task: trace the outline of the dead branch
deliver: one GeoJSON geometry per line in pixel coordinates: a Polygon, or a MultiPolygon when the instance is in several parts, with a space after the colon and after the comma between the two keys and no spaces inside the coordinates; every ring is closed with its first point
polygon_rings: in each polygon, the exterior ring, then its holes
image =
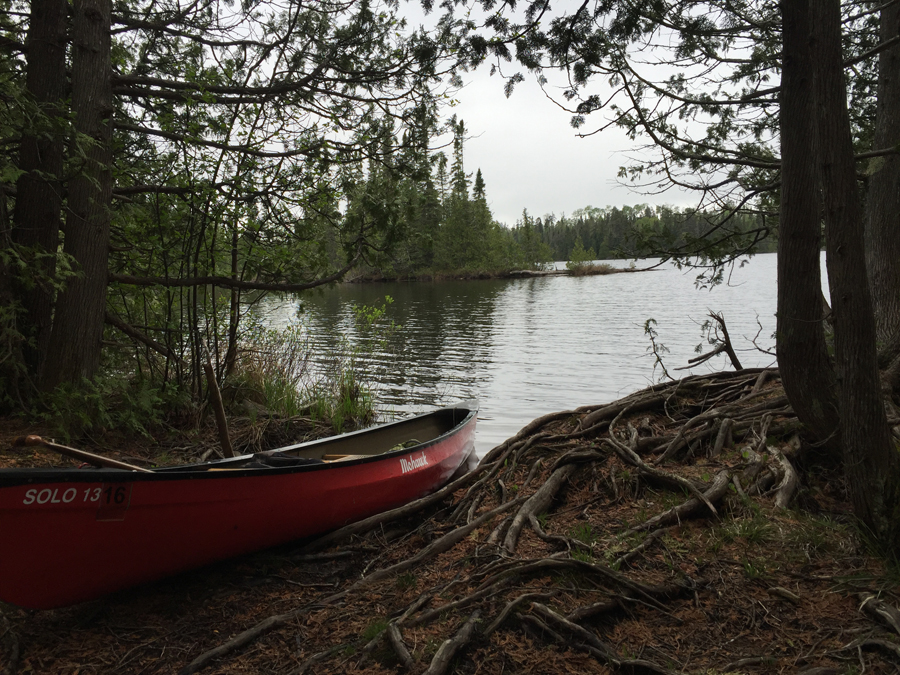
{"type": "Polygon", "coordinates": [[[864,647],[877,647],[892,652],[895,656],[900,656],[900,644],[895,643],[888,640],[872,638],[860,638],[835,651],[840,652],[851,650],[858,650],[864,647]]]}
{"type": "Polygon", "coordinates": [[[617,569],[621,569],[623,565],[646,550],[660,537],[670,528],[662,527],[652,532],[645,538],[643,542],[618,558],[613,563],[613,567],[617,569]]]}
{"type": "Polygon", "coordinates": [[[634,413],[658,407],[665,403],[666,398],[661,395],[648,395],[642,392],[639,396],[634,395],[625,398],[620,401],[606,406],[583,417],[579,423],[579,429],[589,429],[604,421],[613,419],[625,412],[634,413]]]}
{"type": "MultiPolygon", "coordinates": [[[[541,643],[545,635],[549,635],[553,640],[562,645],[567,645],[568,641],[560,634],[554,630],[538,617],[532,614],[524,614],[517,613],[517,618],[521,621],[523,629],[526,633],[534,638],[536,642],[541,643]]],[[[591,650],[591,647],[587,647],[586,650],[591,650]]]]}
{"type": "Polygon", "coordinates": [[[331,657],[333,655],[346,649],[348,645],[336,645],[315,654],[314,654],[304,661],[299,667],[292,671],[290,671],[288,675],[303,675],[313,666],[317,663],[331,657]]]}
{"type": "Polygon", "coordinates": [[[726,411],[722,409],[712,409],[694,417],[687,421],[679,430],[675,437],[670,443],[660,457],[655,460],[654,464],[661,464],[668,460],[683,444],[681,443],[685,438],[686,433],[693,427],[703,423],[721,418],[726,415],[726,411]]]}
{"type": "MultiPolygon", "coordinates": [[[[304,547],[305,551],[314,552],[333,545],[339,541],[368,531],[386,523],[412,515],[440,501],[462,487],[473,481],[481,474],[497,467],[482,462],[479,466],[433,493],[405,505],[370,517],[343,527],[315,540],[304,547]]],[[[497,463],[502,464],[502,457],[497,463]]]]}
{"type": "Polygon", "coordinates": [[[714,516],[718,517],[718,513],[713,504],[706,499],[694,483],[684,478],[647,465],[634,451],[616,439],[611,431],[609,437],[603,441],[608,442],[616,453],[627,463],[634,466],[647,475],[667,482],[673,485],[682,487],[693,494],[707,506],[714,516]]]}
{"type": "Polygon", "coordinates": [[[722,332],[722,341],[724,349],[727,353],[730,361],[735,370],[739,371],[743,369],[732,345],[723,314],[710,311],[709,316],[716,321],[722,332]]]}
{"type": "Polygon", "coordinates": [[[423,675],[442,675],[448,672],[453,658],[457,652],[465,646],[471,640],[475,627],[480,615],[480,609],[473,612],[453,638],[445,641],[438,650],[423,675]]]}
{"type": "Polygon", "coordinates": [[[510,584],[511,579],[501,579],[493,585],[478,589],[477,591],[457,600],[445,604],[422,613],[406,623],[410,626],[426,624],[443,614],[449,611],[454,611],[460,609],[473,603],[492,596],[504,591],[506,587],[510,584]]]}
{"type": "Polygon", "coordinates": [[[871,616],[895,632],[900,636],[900,611],[895,607],[887,603],[870,593],[863,593],[859,595],[861,602],[859,609],[865,611],[871,616]]]}
{"type": "MultiPolygon", "coordinates": [[[[320,601],[317,606],[331,604],[358,589],[372,584],[382,579],[399,573],[451,548],[473,530],[494,517],[524,501],[524,497],[503,505],[483,515],[468,525],[454,530],[436,540],[416,555],[389,567],[377,571],[358,580],[347,588],[320,601]]],[[[221,645],[202,654],[180,671],[178,675],[192,675],[213,660],[239,648],[251,643],[268,631],[284,624],[302,614],[311,610],[311,606],[300,608],[284,614],[272,616],[221,645]]]]}
{"type": "Polygon", "coordinates": [[[747,396],[745,400],[754,397],[760,393],[769,375],[778,375],[777,369],[764,369],[759,374],[750,393],[747,396]]]}

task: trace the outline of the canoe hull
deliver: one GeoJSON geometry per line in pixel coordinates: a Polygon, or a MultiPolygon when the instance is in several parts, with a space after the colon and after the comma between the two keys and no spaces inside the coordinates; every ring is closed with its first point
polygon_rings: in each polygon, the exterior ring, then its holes
{"type": "MultiPolygon", "coordinates": [[[[430,443],[361,459],[284,469],[228,469],[228,462],[215,464],[218,470],[209,471],[209,464],[147,474],[116,470],[0,470],[0,536],[10,554],[0,555],[0,599],[22,607],[44,609],[74,604],[120,589],[270,546],[316,535],[419,498],[444,484],[474,450],[474,409],[449,431],[430,443]],[[31,471],[27,482],[4,486],[4,473],[31,471]],[[56,480],[42,480],[41,473],[58,476],[56,480]]],[[[356,444],[365,444],[366,432],[357,432],[356,444]]]]}

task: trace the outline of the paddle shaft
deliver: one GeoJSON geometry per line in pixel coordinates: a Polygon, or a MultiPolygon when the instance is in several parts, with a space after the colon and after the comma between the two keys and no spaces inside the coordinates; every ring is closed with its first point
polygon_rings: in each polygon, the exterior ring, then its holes
{"type": "Polygon", "coordinates": [[[13,447],[31,447],[44,446],[70,458],[81,460],[96,466],[128,470],[144,473],[153,473],[153,471],[120,461],[44,440],[39,436],[31,435],[16,438],[13,443],[13,447]]]}

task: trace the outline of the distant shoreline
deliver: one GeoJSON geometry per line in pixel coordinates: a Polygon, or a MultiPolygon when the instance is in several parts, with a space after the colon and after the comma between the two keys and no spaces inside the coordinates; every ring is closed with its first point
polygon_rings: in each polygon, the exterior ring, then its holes
{"type": "Polygon", "coordinates": [[[514,270],[503,272],[467,272],[388,276],[379,274],[373,275],[360,275],[356,277],[346,279],[345,283],[367,283],[409,281],[485,280],[492,279],[508,279],[562,276],[592,276],[650,271],[655,268],[619,268],[603,263],[598,265],[584,265],[573,270],[567,269],[535,270],[514,270]]]}

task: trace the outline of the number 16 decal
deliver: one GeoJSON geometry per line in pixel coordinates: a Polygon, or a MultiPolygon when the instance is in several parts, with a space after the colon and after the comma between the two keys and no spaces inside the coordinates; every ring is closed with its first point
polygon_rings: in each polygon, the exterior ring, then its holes
{"type": "Polygon", "coordinates": [[[132,483],[104,483],[100,491],[99,502],[96,519],[98,521],[123,521],[130,504],[132,487],[132,483]]]}

